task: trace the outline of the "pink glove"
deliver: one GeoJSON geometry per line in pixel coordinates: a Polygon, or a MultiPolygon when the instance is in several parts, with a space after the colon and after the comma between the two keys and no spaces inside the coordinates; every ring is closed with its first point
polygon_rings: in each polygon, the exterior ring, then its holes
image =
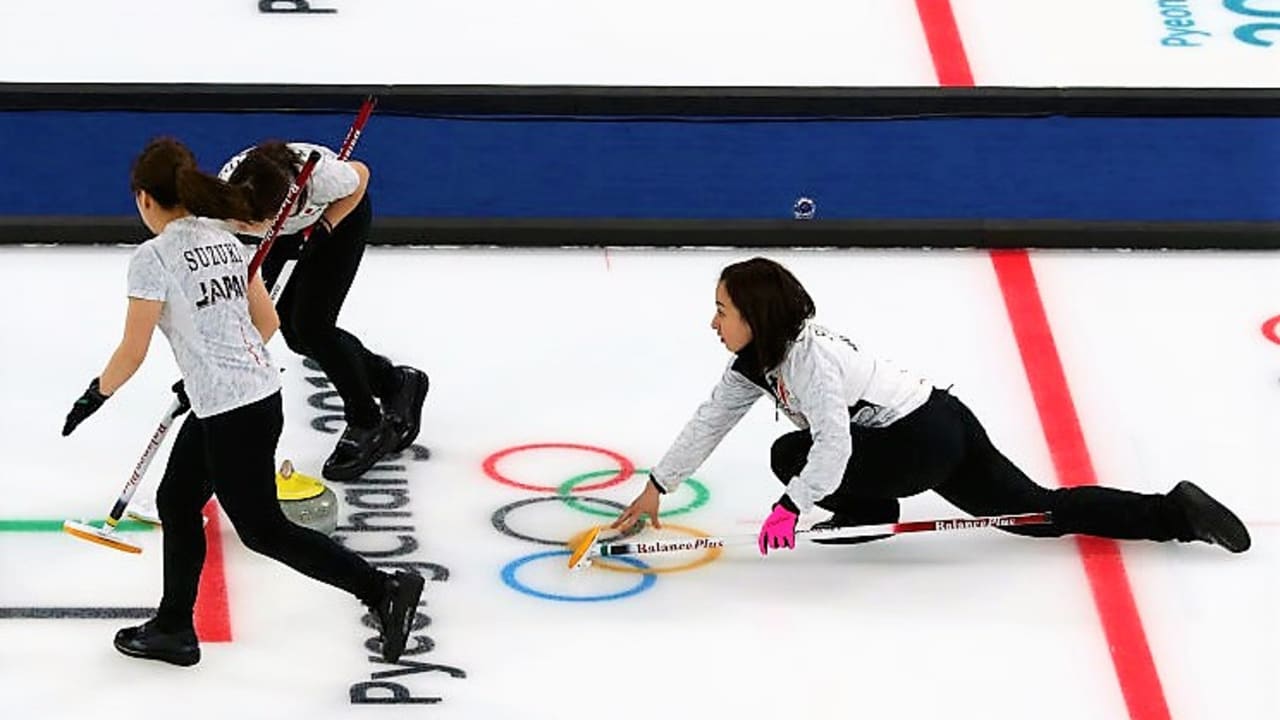
{"type": "Polygon", "coordinates": [[[762,555],[767,555],[769,547],[776,549],[782,547],[795,548],[795,530],[797,522],[799,516],[780,503],[774,505],[771,513],[764,522],[758,538],[758,547],[762,555]]]}

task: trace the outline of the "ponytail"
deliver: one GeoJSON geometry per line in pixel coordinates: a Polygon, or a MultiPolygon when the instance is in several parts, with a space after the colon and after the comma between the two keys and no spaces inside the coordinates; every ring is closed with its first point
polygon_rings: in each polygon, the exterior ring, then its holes
{"type": "MultiPolygon", "coordinates": [[[[249,150],[230,174],[229,182],[247,188],[250,207],[254,216],[251,220],[258,221],[273,218],[283,202],[299,169],[296,156],[285,143],[277,141],[267,141],[249,150]]],[[[306,192],[304,188],[299,200],[298,209],[305,203],[306,192]]]]}
{"type": "Polygon", "coordinates": [[[249,221],[255,220],[250,204],[247,189],[243,186],[235,186],[202,172],[194,166],[182,166],[176,170],[176,189],[181,205],[193,214],[203,217],[249,221]]]}
{"type": "Polygon", "coordinates": [[[250,151],[230,174],[229,182],[244,192],[248,210],[250,216],[249,220],[255,222],[274,218],[287,194],[295,173],[294,169],[269,156],[250,151]]]}

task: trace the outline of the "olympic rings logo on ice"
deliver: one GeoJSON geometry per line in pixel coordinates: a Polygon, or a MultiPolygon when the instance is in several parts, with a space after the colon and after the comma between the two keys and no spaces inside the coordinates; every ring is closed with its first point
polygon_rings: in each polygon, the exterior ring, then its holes
{"type": "MultiPolygon", "coordinates": [[[[654,586],[659,574],[686,571],[709,564],[720,556],[721,548],[708,548],[701,557],[676,565],[653,567],[639,559],[626,556],[596,560],[592,566],[607,571],[638,576],[635,584],[620,591],[595,595],[569,595],[538,590],[520,578],[520,571],[528,565],[549,560],[563,562],[571,553],[565,546],[566,538],[545,537],[515,529],[511,522],[512,515],[523,508],[544,503],[559,503],[575,511],[600,518],[596,523],[605,522],[617,517],[627,506],[614,500],[578,494],[617,486],[639,473],[647,472],[622,454],[596,446],[568,443],[538,443],[515,446],[495,452],[484,460],[482,467],[487,476],[499,483],[523,490],[546,494],[511,502],[497,509],[491,517],[492,526],[504,536],[559,549],[528,554],[505,565],[501,572],[502,581],[514,590],[533,597],[564,602],[597,602],[622,599],[638,594],[654,586]],[[511,456],[541,450],[568,450],[585,452],[604,456],[616,464],[617,468],[582,473],[569,478],[557,485],[539,485],[516,481],[499,470],[499,463],[511,456]]],[[[677,492],[692,494],[684,503],[659,512],[662,519],[689,513],[706,504],[710,498],[709,489],[695,478],[688,478],[677,492]]],[[[664,522],[662,527],[694,537],[707,537],[707,533],[695,528],[664,522]]],[[[642,529],[638,525],[626,532],[600,536],[604,542],[634,536],[642,529]]]]}

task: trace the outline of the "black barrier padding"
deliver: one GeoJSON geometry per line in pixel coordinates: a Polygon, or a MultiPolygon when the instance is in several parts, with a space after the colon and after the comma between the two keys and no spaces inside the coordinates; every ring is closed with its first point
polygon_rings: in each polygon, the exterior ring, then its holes
{"type": "MultiPolygon", "coordinates": [[[[1280,222],[1093,222],[1041,220],[1023,221],[748,221],[740,222],[672,220],[450,220],[426,218],[393,218],[374,221],[370,244],[394,246],[419,245],[521,247],[717,247],[1018,248],[1085,248],[1265,250],[1280,249],[1280,222]]],[[[0,217],[0,244],[134,244],[151,236],[135,217],[0,217]]]]}
{"type": "Polygon", "coordinates": [[[1189,117],[1280,117],[1280,88],[1109,88],[1087,87],[1047,88],[1007,87],[948,88],[926,87],[684,87],[363,85],[0,83],[0,110],[263,111],[347,111],[371,93],[380,96],[378,113],[430,116],[481,115],[641,117],[720,116],[803,118],[971,116],[1013,117],[1066,116],[1189,117]]]}

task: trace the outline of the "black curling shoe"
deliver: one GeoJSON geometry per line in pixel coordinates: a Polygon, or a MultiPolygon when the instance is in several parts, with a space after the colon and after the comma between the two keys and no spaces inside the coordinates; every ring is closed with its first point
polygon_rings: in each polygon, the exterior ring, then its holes
{"type": "Polygon", "coordinates": [[[114,647],[123,654],[132,657],[157,660],[180,666],[193,666],[199,662],[201,655],[197,638],[193,630],[173,632],[165,632],[156,628],[154,619],[142,625],[119,630],[114,639],[114,647]]]}
{"type": "Polygon", "coordinates": [[[413,572],[398,571],[393,575],[389,575],[385,582],[385,593],[382,600],[371,610],[378,623],[381,637],[381,652],[383,660],[390,663],[398,660],[403,652],[412,628],[418,605],[425,583],[423,577],[413,572]]]}
{"type": "Polygon", "coordinates": [[[349,481],[361,476],[392,450],[396,439],[394,429],[385,417],[379,424],[371,428],[362,428],[348,424],[334,450],[323,466],[322,473],[324,478],[333,481],[349,481]]]}
{"type": "MultiPolygon", "coordinates": [[[[814,524],[811,528],[817,530],[839,528],[868,524],[865,520],[835,514],[831,518],[814,524]]],[[[813,539],[814,544],[833,545],[847,545],[860,544],[888,538],[893,536],[890,534],[858,537],[817,539],[813,539]]],[[[883,521],[886,522],[897,522],[896,518],[883,521]]]]}
{"type": "Polygon", "coordinates": [[[398,387],[393,395],[383,401],[383,410],[396,437],[395,451],[401,451],[409,447],[417,437],[420,431],[422,407],[429,388],[429,377],[423,372],[410,366],[400,366],[395,368],[398,379],[398,387]]]}
{"type": "Polygon", "coordinates": [[[1181,481],[1167,494],[1183,512],[1196,539],[1204,542],[1218,545],[1233,553],[1242,553],[1251,547],[1251,539],[1247,528],[1233,512],[1209,495],[1197,485],[1188,481],[1181,481]]]}

